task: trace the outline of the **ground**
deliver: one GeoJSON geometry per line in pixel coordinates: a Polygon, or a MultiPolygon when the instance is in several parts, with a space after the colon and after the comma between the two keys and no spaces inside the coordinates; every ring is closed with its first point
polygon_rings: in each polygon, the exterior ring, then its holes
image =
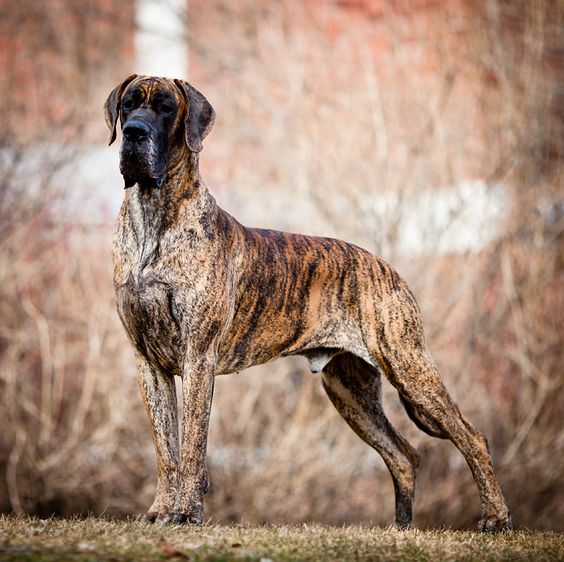
{"type": "Polygon", "coordinates": [[[119,521],[93,517],[85,519],[40,519],[28,517],[1,516],[0,521],[0,560],[17,562],[36,561],[56,562],[77,561],[82,562],[93,561],[227,561],[244,560],[262,562],[293,561],[309,561],[313,562],[345,560],[388,561],[447,561],[462,560],[497,561],[501,560],[547,562],[564,560],[564,534],[524,531],[491,535],[462,531],[435,530],[431,531],[401,531],[396,529],[361,526],[334,527],[317,525],[282,526],[206,525],[202,527],[145,525],[131,521],[119,521]]]}

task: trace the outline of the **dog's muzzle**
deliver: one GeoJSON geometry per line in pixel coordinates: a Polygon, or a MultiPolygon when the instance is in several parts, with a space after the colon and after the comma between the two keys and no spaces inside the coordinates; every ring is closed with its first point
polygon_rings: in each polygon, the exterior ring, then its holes
{"type": "Polygon", "coordinates": [[[166,163],[166,150],[159,136],[152,126],[140,118],[132,118],[125,123],[122,129],[123,137],[120,154],[120,170],[124,178],[126,188],[130,187],[137,183],[150,186],[161,187],[163,183],[166,163]]]}

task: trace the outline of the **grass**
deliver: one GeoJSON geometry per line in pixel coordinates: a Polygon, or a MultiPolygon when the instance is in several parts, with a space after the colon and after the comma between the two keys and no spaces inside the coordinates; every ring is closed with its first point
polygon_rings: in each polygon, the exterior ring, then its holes
{"type": "Polygon", "coordinates": [[[334,527],[317,525],[279,526],[207,525],[203,527],[146,525],[130,521],[118,521],[99,518],[45,520],[29,517],[1,516],[0,521],[0,560],[17,562],[36,561],[56,562],[77,561],[83,562],[106,561],[227,561],[244,560],[260,562],[354,560],[427,561],[472,560],[489,561],[558,561],[564,559],[564,535],[556,533],[522,531],[510,534],[488,535],[465,531],[431,530],[400,531],[394,528],[376,528],[357,526],[334,527]]]}

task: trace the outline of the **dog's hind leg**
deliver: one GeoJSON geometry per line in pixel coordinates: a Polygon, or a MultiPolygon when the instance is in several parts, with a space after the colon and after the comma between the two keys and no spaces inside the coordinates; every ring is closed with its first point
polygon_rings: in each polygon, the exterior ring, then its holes
{"type": "Polygon", "coordinates": [[[152,435],[157,455],[157,464],[158,478],[156,492],[154,500],[143,520],[151,523],[158,517],[163,517],[172,509],[175,500],[177,487],[177,473],[179,461],[179,443],[176,392],[173,376],[166,375],[155,371],[151,366],[141,355],[137,354],[137,377],[143,400],[151,423],[152,435]]]}
{"type": "Polygon", "coordinates": [[[361,438],[381,455],[391,473],[395,490],[396,508],[396,522],[399,527],[406,528],[412,527],[413,521],[412,511],[414,496],[416,475],[419,462],[417,453],[401,435],[392,426],[383,411],[381,399],[381,383],[379,371],[361,359],[349,353],[345,353],[335,357],[323,370],[323,385],[330,399],[341,415],[357,434],[361,438]]]}
{"type": "Polygon", "coordinates": [[[399,286],[387,307],[382,309],[381,323],[377,342],[373,346],[374,352],[387,377],[398,391],[402,400],[409,405],[410,415],[423,430],[432,435],[450,439],[466,459],[479,489],[482,511],[479,529],[485,531],[508,530],[512,528],[511,518],[495,474],[486,438],[464,417],[448,393],[426,347],[419,311],[414,299],[406,286],[399,286]]]}

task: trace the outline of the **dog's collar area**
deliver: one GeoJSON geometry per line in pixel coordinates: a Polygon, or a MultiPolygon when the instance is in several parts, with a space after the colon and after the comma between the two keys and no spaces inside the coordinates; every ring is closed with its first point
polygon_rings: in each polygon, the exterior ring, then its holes
{"type": "Polygon", "coordinates": [[[157,178],[148,178],[142,181],[136,180],[127,176],[123,176],[124,180],[124,189],[127,189],[137,184],[141,187],[146,188],[161,188],[164,183],[164,175],[157,178]]]}

